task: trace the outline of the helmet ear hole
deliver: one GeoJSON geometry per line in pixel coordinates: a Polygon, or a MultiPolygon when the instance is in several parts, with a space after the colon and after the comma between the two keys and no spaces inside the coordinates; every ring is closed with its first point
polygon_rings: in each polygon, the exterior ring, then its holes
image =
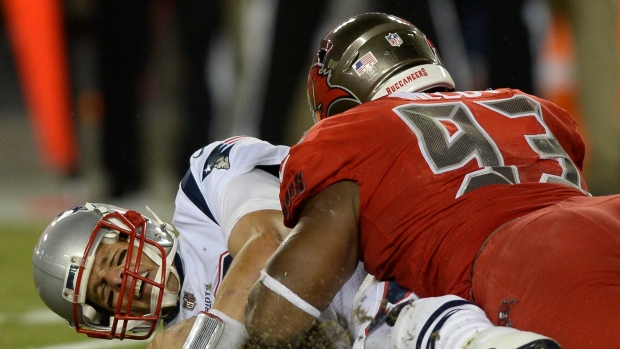
{"type": "Polygon", "coordinates": [[[319,63],[323,63],[326,53],[327,55],[327,50],[326,49],[322,49],[317,52],[318,61],[319,63]]]}
{"type": "Polygon", "coordinates": [[[317,55],[318,63],[325,64],[325,57],[329,52],[331,49],[333,45],[332,45],[331,41],[327,40],[322,42],[321,41],[317,55]]]}

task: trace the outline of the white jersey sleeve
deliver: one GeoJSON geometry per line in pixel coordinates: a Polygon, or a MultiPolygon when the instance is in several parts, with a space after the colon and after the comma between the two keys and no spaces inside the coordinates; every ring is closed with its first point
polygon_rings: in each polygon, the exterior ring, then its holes
{"type": "Polygon", "coordinates": [[[190,167],[180,184],[175,202],[176,207],[172,222],[179,233],[179,253],[183,262],[183,284],[181,289],[179,314],[165,326],[167,327],[211,308],[220,283],[232,261],[228,251],[227,240],[233,225],[246,213],[264,209],[280,209],[278,196],[279,186],[278,172],[280,163],[289,150],[287,146],[275,146],[267,142],[250,137],[236,137],[212,143],[194,153],[190,159],[190,167]]]}
{"type": "MultiPolygon", "coordinates": [[[[169,327],[200,312],[211,309],[219,286],[233,259],[228,252],[227,241],[232,229],[239,219],[248,213],[265,209],[280,210],[278,170],[281,162],[289,151],[287,146],[275,146],[263,141],[249,137],[237,137],[212,143],[193,154],[190,160],[190,167],[180,184],[175,202],[176,207],[172,222],[179,233],[179,250],[182,260],[183,283],[180,294],[179,314],[165,325],[169,327]]],[[[347,282],[335,297],[330,307],[337,317],[345,321],[352,336],[358,335],[360,325],[354,315],[357,311],[354,297],[367,274],[361,262],[355,273],[347,282]]]]}
{"type": "Polygon", "coordinates": [[[231,180],[227,188],[222,196],[222,220],[220,224],[226,236],[229,237],[232,229],[241,217],[251,212],[269,209],[281,211],[279,197],[279,178],[260,169],[254,169],[231,180]]]}

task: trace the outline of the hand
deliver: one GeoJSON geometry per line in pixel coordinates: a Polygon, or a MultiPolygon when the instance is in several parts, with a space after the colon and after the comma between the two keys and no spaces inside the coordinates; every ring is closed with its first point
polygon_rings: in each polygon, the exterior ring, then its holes
{"type": "Polygon", "coordinates": [[[181,349],[183,346],[194,324],[196,317],[193,317],[182,321],[172,327],[156,334],[151,342],[147,345],[147,349],[181,349]]]}

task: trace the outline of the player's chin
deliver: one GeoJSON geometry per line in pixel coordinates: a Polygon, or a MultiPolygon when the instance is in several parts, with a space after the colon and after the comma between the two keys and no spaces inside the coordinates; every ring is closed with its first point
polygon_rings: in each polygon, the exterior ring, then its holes
{"type": "Polygon", "coordinates": [[[151,288],[150,285],[146,285],[146,287],[143,286],[140,292],[134,293],[131,306],[131,314],[135,316],[140,316],[145,315],[150,313],[151,288]]]}
{"type": "Polygon", "coordinates": [[[131,314],[134,316],[143,316],[149,314],[150,314],[150,304],[140,300],[137,300],[132,303],[131,310],[131,314]]]}
{"type": "Polygon", "coordinates": [[[161,316],[165,318],[166,317],[173,312],[176,308],[177,307],[172,306],[168,306],[170,307],[163,307],[161,310],[161,316]]]}

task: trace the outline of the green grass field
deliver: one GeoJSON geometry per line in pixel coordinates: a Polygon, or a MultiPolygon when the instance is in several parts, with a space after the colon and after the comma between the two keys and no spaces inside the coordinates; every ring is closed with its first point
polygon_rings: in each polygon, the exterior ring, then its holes
{"type": "Polygon", "coordinates": [[[146,343],[128,340],[122,341],[111,341],[95,339],[91,339],[82,334],[78,334],[62,319],[49,311],[37,295],[32,278],[32,251],[45,225],[32,223],[26,226],[20,226],[16,224],[7,225],[0,223],[0,236],[3,240],[0,246],[0,295],[0,349],[44,348],[49,349],[79,349],[86,348],[90,349],[119,348],[146,348],[146,343]]]}

